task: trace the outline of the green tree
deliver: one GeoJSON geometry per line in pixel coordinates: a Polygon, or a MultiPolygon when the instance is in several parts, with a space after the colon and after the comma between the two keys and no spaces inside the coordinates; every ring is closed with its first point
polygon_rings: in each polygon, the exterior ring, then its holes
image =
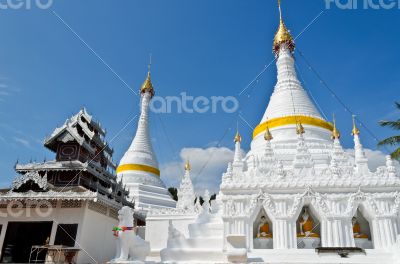
{"type": "MultiPolygon", "coordinates": [[[[400,142],[400,135],[396,135],[390,137],[383,140],[378,143],[378,146],[388,145],[394,147],[398,147],[391,153],[391,157],[394,159],[400,160],[400,146],[399,148],[400,142]]],[[[400,119],[398,119],[394,121],[383,120],[378,123],[383,127],[389,127],[395,130],[399,131],[400,129],[400,119]]],[[[400,104],[399,102],[395,102],[396,107],[399,111],[400,109],[400,104]]]]}
{"type": "MultiPolygon", "coordinates": [[[[196,203],[198,198],[199,200],[200,198],[199,202],[200,200],[200,205],[203,205],[204,201],[203,197],[199,196],[197,198],[196,196],[194,203],[196,203]]],[[[216,200],[216,198],[217,194],[215,192],[214,194],[210,196],[210,198],[209,202],[213,201],[211,200],[216,200]]]]}
{"type": "Polygon", "coordinates": [[[177,188],[171,187],[169,188],[168,189],[168,190],[171,195],[173,199],[173,200],[178,201],[178,192],[177,188]]]}

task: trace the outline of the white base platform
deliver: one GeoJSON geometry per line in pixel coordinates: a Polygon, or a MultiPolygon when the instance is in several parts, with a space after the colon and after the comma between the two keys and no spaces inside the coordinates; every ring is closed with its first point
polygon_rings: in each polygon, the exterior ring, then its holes
{"type": "MultiPolygon", "coordinates": [[[[271,249],[267,250],[263,249],[255,249],[248,253],[248,259],[247,263],[268,264],[345,264],[391,264],[396,263],[394,260],[394,255],[389,250],[389,252],[382,250],[365,250],[366,254],[360,253],[350,254],[348,258],[342,258],[336,254],[317,254],[314,249],[301,249],[283,250],[271,249]]],[[[192,264],[197,263],[207,263],[211,264],[220,263],[228,263],[221,254],[221,252],[215,252],[215,254],[206,255],[210,257],[208,257],[202,261],[191,260],[189,256],[180,251],[182,261],[170,262],[160,262],[160,259],[156,257],[152,258],[148,256],[146,263],[188,263],[192,264]]],[[[200,251],[197,253],[205,253],[200,251]]],[[[190,250],[193,254],[193,249],[190,250]]]]}
{"type": "Polygon", "coordinates": [[[254,238],[253,243],[253,245],[254,249],[272,249],[273,247],[273,238],[254,238]]]}
{"type": "Polygon", "coordinates": [[[141,264],[150,263],[146,261],[147,262],[139,261],[119,261],[117,262],[107,262],[107,264],[141,264]]]}
{"type": "Polygon", "coordinates": [[[320,238],[308,237],[298,237],[297,240],[297,248],[300,249],[314,249],[320,246],[321,242],[321,240],[320,238]]]}
{"type": "Polygon", "coordinates": [[[161,255],[162,255],[164,259],[174,259],[174,261],[165,261],[161,263],[180,263],[184,264],[189,263],[228,263],[225,254],[219,249],[212,250],[208,249],[210,248],[204,249],[190,248],[192,249],[170,249],[167,251],[161,251],[161,255]]]}
{"type": "Polygon", "coordinates": [[[371,249],[373,248],[373,244],[372,241],[365,238],[354,238],[356,247],[358,247],[366,249],[371,249]]]}
{"type": "Polygon", "coordinates": [[[317,254],[314,249],[309,249],[275,250],[257,250],[255,249],[248,253],[248,263],[259,263],[282,264],[312,264],[310,263],[321,264],[347,263],[356,264],[393,264],[393,254],[390,252],[374,250],[366,250],[366,254],[359,253],[355,254],[350,254],[348,258],[342,258],[336,254],[317,254]]]}

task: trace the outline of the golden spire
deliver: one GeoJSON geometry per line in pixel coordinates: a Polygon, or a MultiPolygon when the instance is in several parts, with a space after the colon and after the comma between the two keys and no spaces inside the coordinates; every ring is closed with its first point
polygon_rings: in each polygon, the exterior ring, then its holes
{"type": "Polygon", "coordinates": [[[191,166],[189,162],[189,160],[187,160],[184,167],[185,171],[190,171],[191,170],[191,166]]]}
{"type": "Polygon", "coordinates": [[[301,135],[305,133],[305,130],[302,124],[300,123],[302,122],[298,122],[296,125],[296,133],[299,135],[301,135]]]}
{"type": "Polygon", "coordinates": [[[340,139],[340,133],[336,126],[336,121],[334,113],[333,115],[333,128],[331,137],[333,140],[336,139],[340,139]]]}
{"type": "Polygon", "coordinates": [[[352,115],[353,124],[352,133],[353,136],[358,135],[360,134],[360,130],[357,128],[356,124],[355,115],[352,115]]]}
{"type": "Polygon", "coordinates": [[[239,142],[240,143],[242,139],[240,134],[239,133],[238,129],[234,138],[234,141],[235,143],[239,142]]]}
{"type": "Polygon", "coordinates": [[[270,141],[274,138],[273,137],[269,129],[269,127],[267,127],[267,128],[264,135],[264,138],[266,141],[270,141]]]}
{"type": "Polygon", "coordinates": [[[275,35],[273,45],[273,50],[276,55],[278,55],[281,44],[286,44],[290,51],[293,52],[295,47],[295,44],[293,39],[289,31],[286,27],[283,21],[280,0],[278,0],[278,4],[280,17],[280,22],[279,27],[275,35]]]}
{"type": "Polygon", "coordinates": [[[150,57],[150,61],[148,67],[148,71],[146,79],[142,85],[140,89],[140,93],[143,94],[148,91],[151,95],[153,97],[155,93],[154,90],[154,88],[151,81],[151,54],[150,57]]]}

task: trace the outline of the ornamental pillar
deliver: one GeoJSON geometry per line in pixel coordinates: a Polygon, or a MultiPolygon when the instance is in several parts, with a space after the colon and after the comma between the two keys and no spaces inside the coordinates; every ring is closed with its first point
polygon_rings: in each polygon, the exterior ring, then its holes
{"type": "Polygon", "coordinates": [[[297,247],[296,223],[296,221],[291,219],[290,219],[276,219],[273,223],[273,248],[276,249],[296,249],[297,247]]]}
{"type": "Polygon", "coordinates": [[[354,247],[355,245],[353,234],[353,229],[352,225],[351,218],[340,218],[342,219],[334,218],[326,218],[321,221],[321,243],[322,247],[354,247]]]}
{"type": "Polygon", "coordinates": [[[389,247],[396,243],[396,237],[398,233],[398,229],[396,221],[397,220],[393,217],[381,218],[378,217],[371,220],[371,228],[374,247],[376,249],[381,249],[389,247]]]}

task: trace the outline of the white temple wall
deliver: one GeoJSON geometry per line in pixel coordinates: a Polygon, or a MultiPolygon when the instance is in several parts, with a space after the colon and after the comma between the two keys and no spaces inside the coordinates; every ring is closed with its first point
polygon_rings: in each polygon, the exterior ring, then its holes
{"type": "Polygon", "coordinates": [[[324,247],[354,247],[355,245],[353,234],[353,229],[352,224],[350,218],[344,218],[342,219],[324,219],[321,223],[321,245],[324,247]]]}
{"type": "Polygon", "coordinates": [[[400,229],[400,215],[398,214],[396,218],[397,229],[398,231],[398,235],[399,237],[400,229]]]}
{"type": "Polygon", "coordinates": [[[170,221],[176,229],[182,233],[185,237],[189,237],[188,225],[194,223],[196,219],[196,215],[161,215],[159,216],[149,216],[146,218],[145,239],[150,243],[151,251],[151,255],[158,257],[161,250],[167,247],[168,235],[168,230],[170,221]]]}
{"type": "Polygon", "coordinates": [[[113,236],[112,229],[116,226],[118,226],[118,220],[109,216],[108,213],[105,214],[97,212],[89,208],[88,203],[84,213],[80,236],[78,241],[82,249],[78,257],[78,263],[104,263],[115,257],[116,251],[116,246],[115,237],[113,236]]]}
{"type": "Polygon", "coordinates": [[[8,217],[0,217],[0,224],[3,226],[0,237],[0,250],[3,246],[8,222],[33,222],[46,221],[53,222],[49,244],[53,246],[55,238],[58,224],[78,224],[78,227],[75,242],[75,247],[82,249],[78,254],[77,263],[93,263],[97,262],[102,263],[110,260],[115,255],[115,242],[112,233],[112,228],[118,225],[118,220],[110,216],[109,208],[106,207],[106,213],[102,214],[88,208],[88,202],[83,202],[77,207],[75,201],[63,204],[58,200],[56,208],[52,208],[45,216],[33,208],[24,208],[18,213],[17,209],[12,209],[11,214],[7,212],[7,208],[1,208],[0,212],[8,217]],[[90,257],[91,255],[95,260],[90,257]]]}
{"type": "MultiPolygon", "coordinates": [[[[2,249],[7,229],[8,222],[33,222],[46,221],[53,222],[53,224],[49,243],[54,245],[54,241],[57,229],[58,224],[78,224],[78,227],[76,240],[79,241],[82,228],[83,217],[84,211],[84,207],[78,208],[60,208],[61,202],[59,201],[56,208],[51,208],[46,215],[42,214],[35,209],[37,208],[24,208],[20,210],[15,209],[11,209],[11,213],[7,208],[1,208],[0,213],[5,217],[0,217],[0,224],[3,225],[0,237],[0,249],[2,249]]],[[[79,247],[77,244],[74,246],[79,247]]],[[[43,213],[46,211],[42,211],[43,213]]]]}
{"type": "Polygon", "coordinates": [[[274,221],[273,230],[273,248],[276,249],[296,249],[297,247],[297,240],[296,225],[297,225],[295,221],[291,219],[277,219],[274,221]]]}
{"type": "MultiPolygon", "coordinates": [[[[288,249],[297,248],[298,236],[298,220],[305,206],[314,222],[314,227],[313,231],[320,235],[321,246],[328,247],[352,247],[356,246],[353,230],[352,218],[356,216],[361,229],[361,235],[368,235],[370,246],[365,244],[365,248],[370,248],[374,243],[374,248],[381,249],[393,246],[399,233],[399,204],[396,193],[365,193],[360,191],[352,193],[320,193],[310,190],[303,193],[291,194],[275,194],[256,190],[246,195],[239,195],[235,192],[224,191],[223,196],[224,208],[224,235],[237,234],[245,234],[247,247],[251,251],[254,247],[254,241],[257,225],[257,217],[263,209],[270,222],[270,230],[273,235],[273,249],[288,249]]],[[[358,237],[357,243],[361,242],[358,237]]]]}
{"type": "Polygon", "coordinates": [[[372,238],[373,244],[375,249],[382,249],[393,246],[396,242],[396,240],[398,233],[396,219],[392,218],[377,218],[372,220],[371,228],[372,238]]]}

